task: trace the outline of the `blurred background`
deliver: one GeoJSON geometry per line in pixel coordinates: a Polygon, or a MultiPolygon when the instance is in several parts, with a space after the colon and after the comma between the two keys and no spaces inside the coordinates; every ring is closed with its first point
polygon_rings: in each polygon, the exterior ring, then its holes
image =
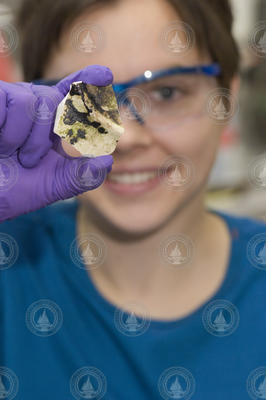
{"type": "MultiPolygon", "coordinates": [[[[234,31],[242,53],[241,77],[240,95],[237,100],[238,110],[228,127],[224,131],[221,142],[218,156],[209,180],[206,201],[207,206],[240,215],[246,215],[266,220],[266,0],[232,0],[235,18],[234,31]]],[[[12,10],[16,8],[19,0],[1,0],[0,5],[0,80],[13,81],[21,80],[20,68],[12,57],[4,52],[5,43],[4,37],[1,33],[1,26],[12,21],[12,10]]]]}

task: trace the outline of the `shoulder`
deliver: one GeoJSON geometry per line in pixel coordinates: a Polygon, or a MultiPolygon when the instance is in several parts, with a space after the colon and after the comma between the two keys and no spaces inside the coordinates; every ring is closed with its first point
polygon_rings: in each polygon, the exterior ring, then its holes
{"type": "Polygon", "coordinates": [[[70,217],[74,215],[76,208],[76,202],[74,201],[64,200],[66,201],[58,201],[58,202],[35,211],[30,213],[24,214],[16,218],[0,223],[0,232],[4,231],[9,232],[15,231],[20,232],[32,232],[32,229],[38,227],[41,223],[43,226],[47,226],[52,223],[56,221],[65,217],[70,217]]]}
{"type": "Polygon", "coordinates": [[[234,243],[234,249],[235,261],[241,262],[242,268],[246,268],[245,270],[252,274],[259,271],[264,271],[263,275],[266,277],[266,221],[258,218],[246,216],[238,216],[225,212],[217,211],[213,211],[221,216],[226,222],[230,231],[231,237],[234,243]]]}
{"type": "Polygon", "coordinates": [[[240,216],[232,214],[231,213],[218,210],[210,210],[224,219],[227,224],[230,231],[233,236],[234,237],[242,241],[248,240],[256,234],[265,233],[266,235],[266,220],[248,216],[240,216]]]}
{"type": "Polygon", "coordinates": [[[76,209],[76,201],[60,201],[53,204],[33,212],[22,215],[14,219],[6,221],[0,224],[0,245],[2,241],[3,246],[18,246],[21,251],[22,248],[22,253],[26,253],[29,254],[34,251],[36,252],[43,244],[48,237],[53,237],[56,225],[60,231],[64,230],[67,225],[68,220],[74,217],[76,209]]]}

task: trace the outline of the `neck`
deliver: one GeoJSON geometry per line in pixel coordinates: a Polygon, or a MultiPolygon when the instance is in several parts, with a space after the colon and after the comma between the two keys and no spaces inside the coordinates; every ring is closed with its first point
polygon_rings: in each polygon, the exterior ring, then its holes
{"type": "MultiPolygon", "coordinates": [[[[192,298],[194,294],[193,290],[199,285],[200,281],[208,280],[212,283],[213,263],[217,256],[217,242],[225,233],[225,226],[221,232],[221,220],[217,231],[217,217],[207,212],[204,206],[204,193],[192,200],[183,210],[177,210],[160,229],[141,235],[135,235],[118,232],[110,234],[111,226],[99,224],[99,219],[90,205],[84,201],[80,205],[78,213],[78,234],[83,235],[90,231],[97,234],[104,240],[107,250],[107,256],[103,264],[99,267],[90,271],[91,276],[95,283],[110,301],[119,303],[120,298],[124,302],[140,298],[142,303],[150,304],[150,300],[166,298],[173,294],[192,291],[192,298]],[[192,242],[193,246],[194,256],[181,267],[172,264],[161,256],[160,251],[161,244],[169,237],[178,234],[186,235],[192,242]],[[216,236],[214,231],[218,232],[216,236]]],[[[217,267],[218,274],[217,279],[222,279],[227,260],[223,258],[220,271],[217,267]]],[[[224,247],[222,247],[223,254],[226,254],[224,247]]]]}

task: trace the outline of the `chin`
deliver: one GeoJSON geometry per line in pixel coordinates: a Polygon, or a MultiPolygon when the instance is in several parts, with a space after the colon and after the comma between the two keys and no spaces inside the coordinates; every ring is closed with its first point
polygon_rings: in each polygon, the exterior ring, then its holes
{"type": "Polygon", "coordinates": [[[99,231],[101,231],[115,239],[116,238],[122,241],[137,238],[145,237],[150,235],[160,229],[169,219],[169,214],[166,215],[165,212],[159,213],[158,208],[154,207],[145,208],[144,210],[139,207],[136,209],[126,210],[121,207],[105,207],[99,202],[96,203],[86,196],[86,200],[83,203],[87,209],[89,220],[96,226],[99,231]]]}
{"type": "Polygon", "coordinates": [[[159,220],[153,221],[149,221],[151,220],[146,221],[145,218],[141,220],[143,221],[131,220],[124,221],[118,220],[120,221],[113,220],[109,220],[109,224],[111,224],[113,228],[113,230],[119,231],[122,233],[129,235],[145,235],[145,236],[152,233],[157,230],[162,226],[164,221],[159,220]]]}

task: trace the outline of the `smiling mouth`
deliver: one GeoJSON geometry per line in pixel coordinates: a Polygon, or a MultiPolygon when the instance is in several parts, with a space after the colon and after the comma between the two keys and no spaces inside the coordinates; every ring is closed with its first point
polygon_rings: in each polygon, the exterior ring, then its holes
{"type": "Polygon", "coordinates": [[[154,170],[152,171],[135,172],[115,173],[110,173],[107,178],[108,181],[113,183],[124,184],[128,184],[130,185],[135,184],[139,184],[148,182],[152,180],[156,177],[158,176],[158,170],[154,170]]]}

